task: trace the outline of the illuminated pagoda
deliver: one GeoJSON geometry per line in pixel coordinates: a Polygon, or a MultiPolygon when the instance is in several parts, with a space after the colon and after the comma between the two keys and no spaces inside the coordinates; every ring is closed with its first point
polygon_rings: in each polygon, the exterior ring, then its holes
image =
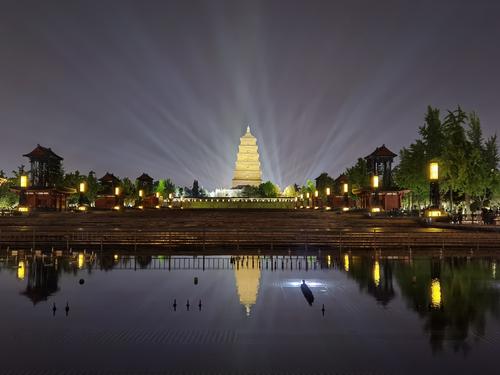
{"type": "Polygon", "coordinates": [[[257,142],[256,138],[251,134],[249,125],[245,134],[240,139],[240,143],[232,181],[232,188],[240,188],[244,186],[258,186],[262,183],[261,172],[257,142]]]}
{"type": "Polygon", "coordinates": [[[142,175],[136,178],[136,184],[139,198],[136,202],[136,206],[139,208],[154,208],[158,207],[159,203],[159,194],[154,193],[153,185],[154,179],[144,172],[142,175]]]}
{"type": "Polygon", "coordinates": [[[100,209],[119,209],[122,205],[122,201],[121,197],[122,193],[121,183],[119,179],[111,173],[106,172],[106,174],[98,180],[100,184],[99,192],[96,198],[95,203],[95,208],[100,209]]]}
{"type": "Polygon", "coordinates": [[[19,211],[26,211],[37,210],[46,211],[59,211],[66,210],[68,205],[68,196],[76,191],[75,189],[62,187],[60,185],[63,176],[62,163],[63,158],[54,153],[50,148],[43,147],[39,145],[29,153],[22,155],[30,160],[30,165],[29,178],[25,175],[21,175],[20,187],[12,189],[19,194],[19,211]]]}

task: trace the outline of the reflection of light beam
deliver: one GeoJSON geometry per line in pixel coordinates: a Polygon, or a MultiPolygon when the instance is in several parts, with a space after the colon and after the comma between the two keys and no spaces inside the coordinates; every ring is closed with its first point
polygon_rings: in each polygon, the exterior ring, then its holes
{"type": "MultiPolygon", "coordinates": [[[[306,281],[307,286],[311,288],[327,287],[326,286],[326,284],[316,281],[306,281]]],[[[291,288],[300,287],[302,284],[302,280],[300,281],[288,281],[284,283],[284,286],[287,287],[293,287],[291,288]]]]}
{"type": "Polygon", "coordinates": [[[348,254],[345,254],[344,257],[344,269],[347,273],[349,270],[349,259],[348,254]]]}
{"type": "Polygon", "coordinates": [[[436,278],[432,280],[431,285],[431,306],[434,308],[439,308],[441,307],[442,299],[440,281],[440,280],[436,278]]]}
{"type": "Polygon", "coordinates": [[[78,264],[78,268],[81,269],[84,267],[85,259],[84,255],[83,253],[79,253],[78,256],[78,261],[77,259],[78,264]]]}

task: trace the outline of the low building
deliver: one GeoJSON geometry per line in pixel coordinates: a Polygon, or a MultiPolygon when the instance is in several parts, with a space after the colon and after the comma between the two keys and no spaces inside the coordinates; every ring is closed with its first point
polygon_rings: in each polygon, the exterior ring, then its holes
{"type": "Polygon", "coordinates": [[[121,184],[120,180],[115,176],[112,173],[106,172],[106,174],[98,180],[100,184],[100,188],[95,201],[95,208],[98,209],[110,210],[113,209],[120,209],[123,205],[123,200],[121,197],[122,193],[120,184],[121,184]]]}
{"type": "Polygon", "coordinates": [[[136,202],[135,206],[139,208],[155,208],[159,207],[160,203],[159,194],[155,194],[153,186],[154,179],[144,172],[143,174],[136,179],[136,184],[138,191],[138,198],[136,202]]]}

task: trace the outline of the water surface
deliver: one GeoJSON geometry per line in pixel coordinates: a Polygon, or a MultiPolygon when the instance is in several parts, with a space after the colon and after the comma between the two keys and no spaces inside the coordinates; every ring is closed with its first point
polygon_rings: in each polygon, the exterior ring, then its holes
{"type": "Polygon", "coordinates": [[[91,374],[226,373],[441,373],[487,372],[494,369],[500,342],[500,283],[496,276],[496,258],[425,256],[384,257],[378,253],[362,255],[338,252],[309,255],[232,255],[216,256],[148,255],[134,256],[118,253],[76,252],[69,256],[32,256],[28,253],[4,254],[0,265],[1,327],[0,346],[2,373],[22,374],[59,373],[91,374]]]}

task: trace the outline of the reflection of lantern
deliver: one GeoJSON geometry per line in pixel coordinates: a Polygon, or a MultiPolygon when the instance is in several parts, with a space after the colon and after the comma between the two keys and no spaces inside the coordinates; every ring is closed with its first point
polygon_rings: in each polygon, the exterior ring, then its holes
{"type": "Polygon", "coordinates": [[[329,268],[331,265],[331,257],[329,254],[327,257],[327,264],[329,268]]]}
{"type": "Polygon", "coordinates": [[[374,175],[372,178],[372,186],[375,190],[376,189],[379,187],[379,177],[378,175],[374,175]]]}
{"type": "Polygon", "coordinates": [[[439,308],[441,307],[442,299],[440,283],[439,279],[436,278],[432,280],[431,285],[431,306],[434,308],[439,308]]]}
{"type": "Polygon", "coordinates": [[[435,181],[439,179],[439,166],[437,162],[431,162],[429,166],[429,178],[431,181],[435,181]]]}
{"type": "Polygon", "coordinates": [[[24,175],[20,176],[20,187],[23,188],[27,188],[28,184],[28,176],[24,175]]]}
{"type": "Polygon", "coordinates": [[[348,254],[345,254],[344,257],[344,269],[347,273],[349,270],[349,259],[348,254]]]}
{"type": "Polygon", "coordinates": [[[85,258],[83,253],[79,253],[78,255],[78,259],[77,261],[79,270],[80,268],[81,270],[84,266],[85,262],[85,258]]]}
{"type": "Polygon", "coordinates": [[[22,280],[25,278],[25,265],[24,261],[19,261],[18,266],[17,273],[17,277],[22,280]]]}
{"type": "Polygon", "coordinates": [[[380,285],[380,266],[378,261],[375,261],[374,267],[373,270],[373,276],[374,282],[377,287],[380,285]]]}

